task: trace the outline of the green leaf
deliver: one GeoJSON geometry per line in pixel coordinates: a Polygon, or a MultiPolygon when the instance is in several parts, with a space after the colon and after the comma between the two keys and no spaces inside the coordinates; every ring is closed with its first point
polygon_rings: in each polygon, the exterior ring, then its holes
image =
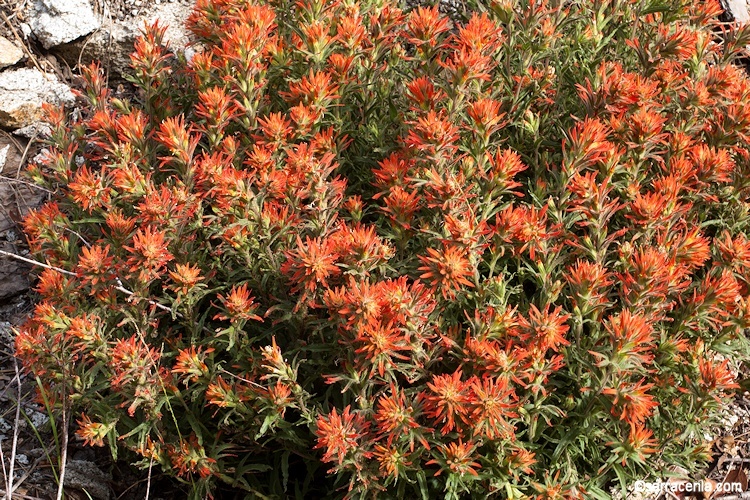
{"type": "Polygon", "coordinates": [[[598,487],[594,485],[586,485],[586,489],[587,497],[597,500],[611,500],[611,495],[605,491],[598,487]]]}
{"type": "Polygon", "coordinates": [[[627,484],[628,486],[627,477],[628,477],[625,470],[618,464],[614,464],[613,469],[618,478],[620,485],[623,498],[627,498],[627,484]]]}
{"type": "Polygon", "coordinates": [[[255,437],[256,440],[265,435],[265,434],[269,429],[278,419],[278,415],[274,414],[271,414],[266,416],[261,427],[259,431],[255,437]]]}
{"type": "Polygon", "coordinates": [[[246,465],[245,470],[250,471],[261,472],[265,472],[272,469],[272,466],[267,464],[251,464],[247,466],[246,465]]]}
{"type": "Polygon", "coordinates": [[[422,497],[422,500],[430,500],[427,485],[426,477],[424,471],[419,471],[417,474],[417,479],[422,497]]]}
{"type": "Polygon", "coordinates": [[[117,440],[118,434],[115,426],[114,425],[107,434],[107,441],[109,446],[113,461],[117,462],[118,454],[117,440]]]}

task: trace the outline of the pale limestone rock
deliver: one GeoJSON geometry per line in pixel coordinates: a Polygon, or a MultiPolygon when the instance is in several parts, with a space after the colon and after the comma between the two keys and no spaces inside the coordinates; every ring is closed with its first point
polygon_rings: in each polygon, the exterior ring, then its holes
{"type": "Polygon", "coordinates": [[[27,15],[31,31],[46,49],[70,42],[89,34],[100,27],[100,22],[94,12],[92,5],[89,0],[34,0],[30,5],[27,15]]]}
{"type": "Polygon", "coordinates": [[[750,14],[748,0],[721,0],[722,7],[731,14],[735,21],[741,24],[747,23],[750,19],[750,14]]]}
{"type": "Polygon", "coordinates": [[[189,5],[164,3],[151,6],[139,16],[133,19],[117,20],[104,20],[100,29],[92,34],[84,40],[78,40],[56,48],[55,53],[60,56],[71,66],[81,63],[87,64],[98,60],[110,75],[121,76],[129,72],[130,56],[134,50],[134,43],[144,27],[158,21],[161,26],[166,26],[165,41],[174,52],[184,52],[188,55],[190,41],[185,22],[192,9],[193,1],[189,5]]]}
{"type": "Polygon", "coordinates": [[[152,24],[158,20],[159,24],[167,27],[165,35],[165,40],[173,51],[184,51],[190,41],[187,29],[185,27],[185,23],[192,9],[194,2],[189,2],[189,5],[173,4],[162,4],[153,6],[151,10],[145,13],[142,17],[148,24],[152,24]]]}
{"type": "Polygon", "coordinates": [[[68,105],[74,103],[74,96],[69,87],[61,82],[52,74],[45,74],[36,69],[23,68],[0,73],[0,127],[15,129],[25,127],[40,120],[43,116],[42,106],[45,102],[54,105],[68,105]]]}
{"type": "Polygon", "coordinates": [[[0,35],[0,68],[4,68],[15,64],[23,58],[23,52],[19,47],[0,35]]]}

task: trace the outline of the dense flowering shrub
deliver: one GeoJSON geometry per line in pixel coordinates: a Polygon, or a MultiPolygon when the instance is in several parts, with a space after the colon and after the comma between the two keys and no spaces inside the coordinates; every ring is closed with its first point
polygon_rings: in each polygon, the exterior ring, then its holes
{"type": "Polygon", "coordinates": [[[162,28],[148,28],[132,56],[135,101],[112,98],[97,67],[85,69],[81,114],[49,113],[53,129],[48,155],[30,173],[57,196],[24,222],[31,250],[47,266],[39,275],[40,304],[17,338],[17,352],[57,402],[67,401],[80,413],[78,435],[90,444],[126,449],[189,484],[195,498],[228,486],[265,497],[434,498],[606,498],[609,485],[648,473],[657,463],[697,466],[710,455],[701,435],[737,384],[737,372],[749,355],[744,330],[750,326],[750,149],[750,80],[732,62],[750,40],[749,30],[722,31],[718,1],[478,1],[464,20],[448,20],[433,6],[405,12],[387,0],[200,0],[188,22],[202,49],[188,63],[162,46],[162,28]]]}

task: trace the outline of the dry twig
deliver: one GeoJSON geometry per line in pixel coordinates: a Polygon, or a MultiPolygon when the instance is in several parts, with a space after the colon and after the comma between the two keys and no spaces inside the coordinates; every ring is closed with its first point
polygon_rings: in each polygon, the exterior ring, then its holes
{"type": "Polygon", "coordinates": [[[42,68],[37,59],[35,55],[31,52],[22,39],[4,12],[0,9],[0,17],[2,17],[5,23],[11,31],[24,52],[25,52],[27,56],[36,67],[44,76],[45,80],[47,78],[46,73],[42,68]]]}

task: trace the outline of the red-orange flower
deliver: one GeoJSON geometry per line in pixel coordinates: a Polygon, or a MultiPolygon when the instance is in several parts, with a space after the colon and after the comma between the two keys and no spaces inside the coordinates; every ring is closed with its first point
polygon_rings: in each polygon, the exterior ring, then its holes
{"type": "Polygon", "coordinates": [[[445,245],[441,252],[428,247],[427,252],[428,256],[417,256],[424,265],[417,269],[424,272],[419,277],[431,283],[433,291],[440,289],[444,299],[454,298],[462,286],[474,287],[473,283],[466,278],[474,275],[466,250],[453,245],[445,245]]]}
{"type": "Polygon", "coordinates": [[[161,355],[157,349],[146,347],[137,337],[133,336],[127,339],[118,340],[112,348],[110,353],[112,376],[110,382],[113,388],[123,393],[126,399],[121,406],[128,406],[128,414],[132,417],[138,407],[145,405],[149,410],[155,406],[157,397],[163,389],[163,380],[158,372],[158,363],[161,355]]]}
{"type": "MultiPolygon", "coordinates": [[[[489,177],[497,186],[498,189],[504,191],[513,189],[522,185],[518,182],[513,180],[516,175],[528,168],[522,161],[520,155],[511,149],[507,148],[502,150],[498,150],[493,156],[489,152],[485,153],[490,165],[489,177]]],[[[503,117],[499,116],[490,120],[491,124],[503,117]]],[[[499,122],[493,127],[501,127],[503,123],[499,122]]],[[[514,194],[522,196],[519,192],[514,194]]],[[[488,118],[481,118],[486,120],[488,118]]]]}
{"type": "Polygon", "coordinates": [[[486,82],[490,80],[490,72],[496,64],[491,57],[485,55],[478,51],[463,48],[459,48],[451,52],[453,53],[444,61],[439,61],[440,66],[444,68],[451,86],[458,88],[465,86],[473,82],[486,82]]]}
{"type": "Polygon", "coordinates": [[[458,32],[453,41],[457,46],[473,51],[477,51],[486,54],[492,53],[499,45],[502,40],[502,28],[485,13],[479,14],[473,12],[468,22],[463,26],[459,26],[457,32],[458,32]]]}
{"type": "Polygon", "coordinates": [[[633,313],[626,308],[620,314],[608,318],[605,322],[605,328],[610,335],[613,350],[612,355],[614,359],[618,361],[618,366],[625,369],[630,362],[636,365],[648,364],[653,358],[653,326],[641,315],[633,313]]]}
{"type": "Polygon", "coordinates": [[[420,410],[419,403],[407,398],[403,390],[391,383],[391,395],[382,395],[378,400],[375,416],[379,437],[385,437],[388,446],[404,437],[408,437],[410,450],[414,451],[415,437],[425,449],[430,449],[429,444],[420,432],[415,432],[422,426],[415,420],[420,410]]]}
{"type": "Polygon", "coordinates": [[[371,366],[370,375],[377,369],[378,374],[383,377],[386,371],[395,368],[394,360],[406,361],[410,358],[400,352],[412,350],[403,332],[391,322],[384,324],[376,318],[360,326],[354,345],[360,345],[354,353],[362,355],[363,359],[358,359],[360,365],[365,364],[371,366]]]}
{"type": "Polygon", "coordinates": [[[308,75],[304,76],[299,82],[294,82],[289,84],[289,92],[281,92],[280,94],[290,103],[296,105],[300,103],[312,107],[313,109],[320,110],[329,106],[333,101],[339,97],[336,93],[338,90],[338,85],[332,82],[329,74],[322,71],[315,71],[311,69],[308,75]]]}
{"type": "Polygon", "coordinates": [[[267,388],[268,397],[280,418],[284,417],[286,410],[293,402],[292,393],[292,388],[287,384],[278,379],[275,384],[267,388]]]}
{"type": "Polygon", "coordinates": [[[469,416],[470,405],[474,400],[471,388],[472,381],[461,381],[462,373],[459,369],[450,375],[435,375],[427,385],[429,392],[425,394],[426,408],[426,415],[437,423],[442,423],[441,433],[446,434],[457,428],[456,417],[465,423],[471,423],[469,416]]]}
{"type": "Polygon", "coordinates": [[[170,276],[177,286],[173,287],[179,292],[185,294],[187,293],[201,281],[204,279],[201,275],[201,269],[199,266],[192,264],[176,264],[175,271],[169,271],[170,276]]]}
{"type": "Polygon", "coordinates": [[[645,379],[641,379],[637,384],[630,384],[617,388],[604,388],[601,393],[614,396],[613,405],[611,412],[613,416],[617,416],[618,409],[620,413],[619,418],[633,425],[642,425],[645,421],[653,412],[654,408],[658,407],[658,403],[654,399],[647,391],[653,388],[655,384],[645,384],[645,379]]]}
{"type": "Polygon", "coordinates": [[[722,261],[744,276],[750,276],[750,241],[744,233],[737,234],[733,237],[727,230],[720,237],[716,239],[716,245],[720,253],[722,261]]]}
{"type": "Polygon", "coordinates": [[[736,382],[736,377],[729,368],[729,360],[718,362],[706,359],[699,359],[698,363],[701,376],[701,385],[703,389],[710,393],[714,393],[714,397],[718,399],[724,393],[740,387],[736,382]]]}
{"type": "Polygon", "coordinates": [[[237,113],[237,106],[232,99],[222,87],[212,87],[204,91],[198,93],[198,102],[195,108],[196,115],[206,120],[208,132],[218,139],[218,137],[237,113]]]}
{"type": "Polygon", "coordinates": [[[367,32],[363,24],[361,16],[357,13],[352,13],[339,19],[337,25],[337,40],[345,47],[350,50],[358,48],[367,35],[367,32]]]}
{"type": "Polygon", "coordinates": [[[311,293],[318,286],[326,287],[328,278],[340,274],[341,269],[335,265],[339,257],[332,249],[331,240],[318,238],[312,239],[307,236],[305,242],[297,235],[297,246],[295,250],[285,252],[287,260],[282,266],[282,272],[286,274],[294,285],[293,291],[306,290],[311,293]]]}
{"type": "Polygon", "coordinates": [[[107,424],[93,422],[86,414],[82,414],[79,420],[77,420],[79,428],[76,432],[76,436],[84,440],[84,446],[104,446],[104,440],[109,432],[114,428],[115,423],[107,424]]]}
{"type": "Polygon", "coordinates": [[[199,444],[197,437],[193,433],[188,440],[180,439],[179,448],[172,446],[168,447],[170,457],[175,468],[179,476],[188,477],[193,474],[197,473],[201,478],[206,478],[219,472],[215,459],[208,457],[203,446],[199,444]]]}
{"type": "Polygon", "coordinates": [[[342,264],[349,269],[356,269],[366,275],[378,265],[384,263],[393,253],[392,248],[377,235],[375,226],[358,224],[352,226],[342,223],[337,231],[331,235],[331,246],[334,251],[341,256],[342,264]]]}
{"type": "Polygon", "coordinates": [[[604,160],[614,149],[614,145],[606,139],[611,132],[601,121],[597,119],[587,118],[571,129],[569,133],[569,138],[563,141],[563,150],[566,155],[566,160],[569,164],[569,169],[580,171],[586,168],[604,160]]]}
{"type": "Polygon", "coordinates": [[[477,469],[481,467],[480,463],[472,461],[476,445],[470,441],[465,444],[460,438],[458,443],[454,442],[441,446],[442,457],[428,461],[425,465],[435,464],[439,464],[443,467],[435,473],[435,477],[439,475],[446,469],[453,473],[463,476],[467,473],[474,476],[478,476],[477,469]]]}
{"type": "Polygon", "coordinates": [[[475,395],[471,420],[473,424],[473,431],[475,436],[483,436],[491,440],[509,438],[513,437],[514,429],[512,425],[507,422],[506,418],[518,416],[511,409],[515,406],[513,401],[514,395],[513,390],[508,387],[508,379],[501,377],[485,377],[481,380],[473,379],[472,387],[475,395]]]}
{"type": "Polygon", "coordinates": [[[85,165],[76,171],[72,180],[68,186],[75,201],[80,204],[83,209],[89,211],[96,208],[100,208],[105,206],[109,203],[111,195],[111,189],[109,185],[111,181],[103,171],[93,171],[85,165]]]}
{"type": "Polygon", "coordinates": [[[100,319],[97,315],[83,313],[81,316],[77,316],[70,318],[70,325],[65,335],[66,339],[70,341],[73,353],[76,354],[91,352],[103,346],[105,343],[102,336],[102,330],[100,324],[100,319]]]}
{"type": "Polygon", "coordinates": [[[521,332],[521,338],[539,347],[543,352],[549,349],[557,353],[562,346],[570,345],[570,342],[564,337],[570,327],[566,324],[571,314],[562,314],[562,306],[558,306],[553,312],[548,305],[542,312],[532,303],[527,317],[519,316],[519,324],[521,332]]]}
{"type": "Polygon", "coordinates": [[[473,126],[471,130],[476,130],[487,140],[495,132],[501,129],[504,125],[504,121],[505,113],[500,111],[501,103],[495,100],[486,98],[482,98],[468,105],[467,114],[471,118],[473,126]]]}
{"type": "Polygon", "coordinates": [[[294,122],[296,135],[303,136],[307,134],[322,116],[322,112],[317,108],[310,105],[299,104],[290,108],[289,113],[290,118],[294,122]]]}
{"type": "Polygon", "coordinates": [[[166,118],[160,125],[159,130],[156,134],[156,138],[167,147],[172,156],[176,158],[184,164],[188,164],[193,157],[195,151],[201,138],[199,134],[191,134],[183,116],[166,118]]]}
{"type": "Polygon", "coordinates": [[[420,117],[415,121],[410,123],[411,127],[405,141],[406,145],[422,152],[430,158],[439,159],[443,159],[447,158],[457,151],[458,147],[457,142],[460,137],[459,130],[443,113],[430,110],[424,117],[420,117]]]}
{"type": "Polygon", "coordinates": [[[450,22],[448,18],[441,15],[437,6],[427,8],[425,7],[419,7],[411,12],[407,21],[407,40],[414,45],[418,47],[425,45],[432,47],[436,46],[440,38],[440,35],[450,29],[450,22]]]}
{"type": "Polygon", "coordinates": [[[499,235],[506,241],[515,245],[517,254],[521,254],[528,249],[530,259],[535,260],[538,252],[544,254],[553,248],[552,239],[562,233],[558,224],[548,228],[547,217],[548,204],[540,210],[533,206],[521,206],[517,207],[509,206],[498,214],[496,229],[499,235]]]}
{"type": "MultiPolygon", "coordinates": [[[[622,462],[623,466],[627,463],[629,459],[639,462],[643,464],[647,455],[651,455],[659,451],[659,444],[657,440],[653,438],[653,432],[644,426],[631,424],[629,434],[627,440],[618,444],[614,451],[623,456],[622,462]]],[[[610,445],[614,443],[607,443],[610,445]]]]}
{"type": "Polygon", "coordinates": [[[131,272],[139,272],[140,280],[146,282],[158,277],[160,272],[166,265],[170,261],[174,259],[173,255],[169,252],[167,238],[165,233],[156,229],[147,225],[145,229],[138,229],[133,237],[133,247],[124,247],[133,255],[128,261],[131,272]]]}
{"type": "Polygon", "coordinates": [[[220,376],[217,376],[215,381],[209,384],[205,392],[207,402],[220,408],[231,408],[235,407],[240,403],[240,399],[235,390],[235,389],[220,376]]]}
{"type": "Polygon", "coordinates": [[[37,284],[35,290],[41,295],[42,299],[60,299],[67,293],[71,286],[71,280],[64,274],[52,269],[44,269],[39,275],[37,284]]]}
{"type": "Polygon", "coordinates": [[[197,381],[199,378],[208,376],[208,368],[205,362],[205,357],[215,349],[209,348],[205,350],[192,346],[188,349],[181,349],[178,355],[174,366],[171,373],[182,375],[182,380],[186,387],[189,382],[197,381]]]}
{"type": "Polygon", "coordinates": [[[383,200],[384,206],[382,210],[392,222],[405,229],[411,229],[414,217],[414,215],[420,207],[420,196],[418,192],[414,191],[407,191],[400,186],[393,186],[383,200]]]}
{"type": "Polygon", "coordinates": [[[418,108],[426,111],[435,108],[436,104],[445,97],[445,93],[435,88],[434,84],[429,77],[424,76],[415,79],[408,84],[407,87],[411,100],[416,104],[418,108]]]}
{"type": "Polygon", "coordinates": [[[104,230],[106,234],[107,232],[113,240],[121,242],[130,237],[135,227],[136,220],[134,218],[125,216],[120,209],[113,209],[106,214],[105,223],[109,231],[104,230]]]}
{"type": "Polygon", "coordinates": [[[692,147],[689,155],[694,167],[694,173],[700,183],[710,184],[731,182],[735,168],[735,163],[728,149],[714,149],[702,143],[692,147]]]}
{"type": "Polygon", "coordinates": [[[317,437],[317,442],[313,449],[323,448],[325,450],[322,460],[326,462],[336,461],[340,466],[350,451],[355,450],[362,444],[362,440],[368,435],[369,424],[359,412],[352,413],[348,404],[340,415],[335,408],[327,415],[320,415],[317,420],[315,433],[317,437]]]}
{"type": "Polygon", "coordinates": [[[109,282],[113,277],[114,273],[113,264],[113,258],[110,254],[110,245],[103,246],[95,245],[90,247],[83,247],[79,259],[77,273],[82,279],[86,283],[93,285],[109,282]]]}
{"type": "Polygon", "coordinates": [[[271,113],[265,117],[257,119],[263,134],[256,137],[256,143],[260,145],[270,144],[276,146],[283,145],[292,132],[291,122],[282,116],[281,113],[271,113]]]}
{"type": "Polygon", "coordinates": [[[679,235],[675,244],[676,250],[676,261],[681,264],[685,264],[691,268],[700,268],[710,257],[711,251],[709,239],[700,234],[699,228],[694,228],[690,230],[686,230],[685,234],[679,235]]]}
{"type": "Polygon", "coordinates": [[[227,296],[218,295],[220,300],[225,309],[227,314],[216,314],[215,319],[235,321],[248,321],[253,320],[262,322],[263,318],[254,313],[258,306],[254,301],[254,297],[251,296],[246,283],[238,287],[235,284],[227,296]]]}
{"type": "Polygon", "coordinates": [[[380,445],[375,445],[373,454],[379,464],[379,470],[382,477],[392,477],[396,478],[409,466],[413,464],[410,461],[406,460],[406,456],[397,449],[380,445]]]}
{"type": "Polygon", "coordinates": [[[339,82],[344,82],[348,80],[348,75],[352,70],[355,60],[354,56],[336,53],[329,56],[328,61],[334,75],[339,82]]]}
{"type": "Polygon", "coordinates": [[[589,311],[601,306],[606,302],[610,287],[612,281],[606,268],[600,264],[579,259],[567,269],[566,278],[573,292],[572,300],[575,305],[581,312],[584,316],[589,311]]]}
{"type": "Polygon", "coordinates": [[[535,454],[523,448],[519,448],[508,455],[507,462],[512,475],[517,479],[521,473],[527,475],[534,473],[533,472],[532,465],[536,464],[535,454]]]}

